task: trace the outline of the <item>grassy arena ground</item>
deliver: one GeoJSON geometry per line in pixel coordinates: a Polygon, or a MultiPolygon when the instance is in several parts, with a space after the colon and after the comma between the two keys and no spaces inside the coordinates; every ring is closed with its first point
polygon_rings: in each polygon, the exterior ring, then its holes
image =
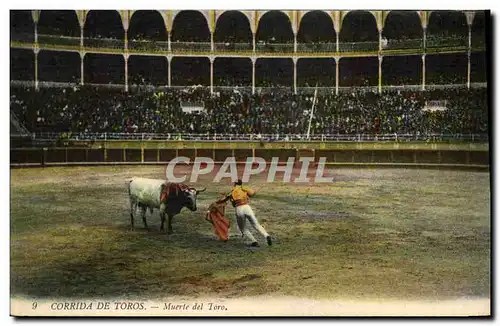
{"type": "Polygon", "coordinates": [[[11,170],[11,295],[17,297],[104,298],[108,297],[151,298],[216,296],[229,298],[269,294],[312,298],[387,299],[445,299],[490,296],[490,182],[488,173],[480,172],[403,169],[333,169],[328,171],[335,181],[327,185],[264,183],[266,175],[251,178],[250,185],[260,192],[251,203],[260,221],[275,239],[275,245],[267,247],[264,240],[259,238],[263,246],[257,250],[249,250],[239,237],[230,206],[228,210],[233,226],[229,243],[219,242],[203,216],[204,211],[220,192],[229,190],[229,181],[212,183],[213,175],[201,176],[195,186],[208,188],[199,197],[197,212],[184,211],[173,220],[174,235],[159,232],[159,213],[147,217],[152,231],[144,231],[140,217],[136,218],[136,230],[130,230],[126,180],[133,176],[160,178],[164,177],[164,168],[159,166],[60,167],[11,170]]]}

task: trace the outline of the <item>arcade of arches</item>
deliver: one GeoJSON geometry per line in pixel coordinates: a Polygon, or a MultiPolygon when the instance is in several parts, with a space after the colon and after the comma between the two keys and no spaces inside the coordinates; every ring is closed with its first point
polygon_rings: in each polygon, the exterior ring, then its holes
{"type": "MultiPolygon", "coordinates": [[[[35,53],[31,50],[11,48],[11,80],[26,80],[107,84],[125,84],[180,85],[243,86],[264,87],[277,85],[299,87],[329,87],[440,84],[445,83],[462,84],[486,81],[486,65],[485,52],[471,52],[469,47],[468,53],[454,54],[437,54],[394,56],[307,58],[294,57],[284,58],[257,57],[253,58],[217,57],[211,59],[207,57],[156,56],[104,54],[52,51],[43,50],[35,53]]],[[[35,40],[35,33],[71,37],[81,37],[85,40],[95,38],[110,38],[124,41],[145,40],[167,42],[229,42],[250,44],[261,43],[299,44],[365,42],[380,42],[381,38],[392,40],[424,39],[458,37],[469,38],[471,44],[485,42],[486,20],[485,12],[476,12],[473,21],[468,21],[465,13],[456,11],[431,12],[425,30],[417,12],[392,11],[388,13],[380,30],[374,15],[366,11],[351,11],[344,15],[337,32],[331,17],[323,11],[310,11],[303,16],[295,32],[289,17],[281,11],[268,11],[260,17],[254,33],[247,17],[241,11],[226,11],[217,18],[212,33],[206,18],[201,12],[192,10],[178,12],[169,31],[159,11],[147,10],[134,12],[125,28],[120,13],[110,10],[89,10],[82,27],[75,11],[69,10],[56,11],[41,10],[35,26],[32,11],[10,11],[12,40],[22,37],[35,40]]]]}

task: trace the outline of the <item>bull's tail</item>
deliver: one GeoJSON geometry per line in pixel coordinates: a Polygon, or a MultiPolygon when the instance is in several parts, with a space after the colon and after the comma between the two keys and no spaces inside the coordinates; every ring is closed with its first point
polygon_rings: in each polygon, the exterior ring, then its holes
{"type": "Polygon", "coordinates": [[[131,194],[131,184],[133,181],[134,180],[130,180],[128,184],[128,191],[129,197],[131,194]]]}

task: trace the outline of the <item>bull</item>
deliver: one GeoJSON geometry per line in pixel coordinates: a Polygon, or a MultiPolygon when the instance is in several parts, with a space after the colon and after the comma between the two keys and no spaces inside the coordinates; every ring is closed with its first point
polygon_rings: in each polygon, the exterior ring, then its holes
{"type": "Polygon", "coordinates": [[[151,215],[156,207],[160,212],[161,223],[160,230],[164,231],[165,215],[168,215],[168,226],[167,233],[170,234],[173,232],[171,223],[174,216],[180,213],[185,206],[192,211],[197,211],[197,195],[207,189],[198,190],[181,183],[168,183],[163,180],[140,178],[134,178],[129,182],[128,189],[130,204],[131,227],[134,228],[134,214],[138,206],[141,210],[141,214],[145,228],[148,229],[146,218],[146,212],[149,207],[151,215]]]}

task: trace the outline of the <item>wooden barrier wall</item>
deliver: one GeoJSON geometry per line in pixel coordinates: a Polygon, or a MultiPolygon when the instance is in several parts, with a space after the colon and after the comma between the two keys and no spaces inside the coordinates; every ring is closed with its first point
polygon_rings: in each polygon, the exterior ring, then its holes
{"type": "Polygon", "coordinates": [[[237,162],[245,162],[247,157],[261,157],[270,162],[273,157],[278,157],[280,162],[286,162],[289,157],[293,157],[297,160],[301,157],[314,157],[316,162],[322,157],[326,158],[326,163],[339,165],[360,164],[399,165],[403,164],[412,165],[419,164],[426,165],[475,165],[488,166],[490,158],[489,151],[455,150],[387,150],[383,149],[377,150],[347,150],[313,149],[309,150],[301,149],[170,149],[161,149],[113,148],[109,149],[77,148],[12,148],[10,152],[10,159],[11,165],[34,165],[43,166],[48,165],[81,164],[153,164],[166,163],[176,157],[182,156],[187,157],[192,161],[197,157],[208,157],[217,162],[222,162],[228,157],[235,157],[237,162]]]}

